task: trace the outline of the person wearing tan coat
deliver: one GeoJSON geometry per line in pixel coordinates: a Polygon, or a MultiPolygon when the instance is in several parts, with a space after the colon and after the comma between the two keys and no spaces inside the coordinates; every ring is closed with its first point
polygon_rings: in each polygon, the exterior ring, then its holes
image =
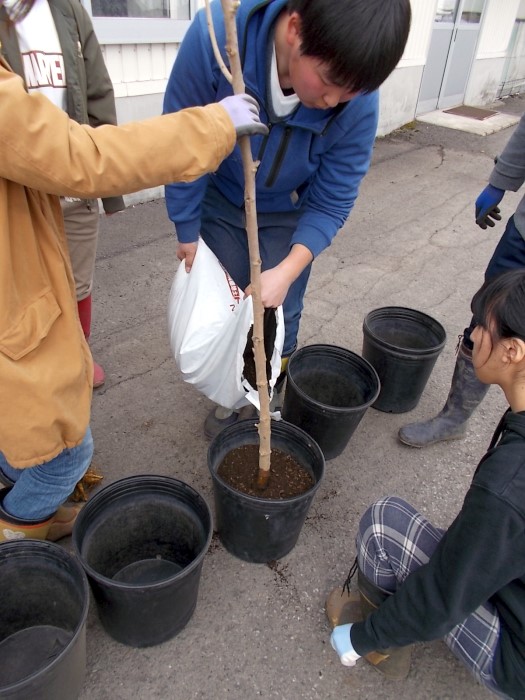
{"type": "MultiPolygon", "coordinates": [[[[93,449],[89,423],[93,373],[92,359],[78,318],[75,292],[59,200],[59,195],[84,198],[113,196],[176,181],[190,181],[216,169],[223,158],[233,150],[237,136],[260,132],[266,128],[259,122],[257,103],[246,95],[229,96],[219,103],[124,125],[92,127],[76,123],[41,94],[28,95],[20,77],[0,58],[0,269],[0,469],[4,477],[14,482],[13,487],[0,491],[0,541],[28,536],[54,540],[70,533],[77,510],[61,506],[89,465],[93,449]]],[[[32,5],[23,0],[18,5],[32,5]]]]}
{"type": "MultiPolygon", "coordinates": [[[[23,78],[28,92],[41,92],[76,121],[96,127],[105,124],[117,124],[116,107],[113,86],[89,15],[79,0],[35,0],[30,12],[14,25],[9,19],[11,7],[0,7],[0,52],[13,70],[23,78]]],[[[75,280],[79,317],[87,340],[91,335],[92,295],[100,217],[98,200],[60,197],[70,258],[75,280]]],[[[126,208],[123,196],[103,198],[101,203],[107,217],[126,208]]],[[[102,386],[106,375],[101,365],[94,361],[93,388],[102,386]]]]}

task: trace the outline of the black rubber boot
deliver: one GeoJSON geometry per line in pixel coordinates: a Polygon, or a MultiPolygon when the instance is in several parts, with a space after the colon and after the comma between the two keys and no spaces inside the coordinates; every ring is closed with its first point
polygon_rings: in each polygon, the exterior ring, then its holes
{"type": "MultiPolygon", "coordinates": [[[[410,670],[412,647],[409,646],[377,650],[366,654],[365,658],[374,668],[388,679],[397,681],[406,679],[410,670]]],[[[358,589],[360,595],[363,618],[364,619],[378,608],[392,593],[383,590],[365,578],[359,568],[357,573],[358,589]]]]}
{"type": "Polygon", "coordinates": [[[459,349],[449,394],[444,407],[438,415],[426,421],[409,424],[401,428],[398,433],[399,440],[406,445],[413,447],[424,447],[441,441],[459,439],[464,437],[468,420],[486,395],[489,387],[478,380],[472,363],[472,351],[462,343],[459,349]]]}

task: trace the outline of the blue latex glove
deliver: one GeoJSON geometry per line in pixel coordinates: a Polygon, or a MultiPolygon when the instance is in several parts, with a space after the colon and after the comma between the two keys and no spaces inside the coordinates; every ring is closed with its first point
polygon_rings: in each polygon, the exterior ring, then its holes
{"type": "Polygon", "coordinates": [[[475,219],[476,223],[480,228],[485,229],[488,227],[494,227],[496,221],[501,221],[500,210],[498,206],[505,194],[505,190],[497,188],[489,184],[481,193],[478,197],[475,203],[475,219]]]}
{"type": "Polygon", "coordinates": [[[337,653],[339,656],[341,663],[346,666],[355,666],[356,662],[360,657],[360,656],[354,649],[351,642],[350,631],[352,624],[346,624],[337,626],[334,628],[330,639],[332,647],[337,653]]]}
{"type": "Polygon", "coordinates": [[[259,134],[268,135],[268,127],[260,121],[259,114],[259,106],[256,100],[248,94],[236,94],[222,99],[219,103],[227,112],[236,130],[237,138],[248,135],[259,134]]]}

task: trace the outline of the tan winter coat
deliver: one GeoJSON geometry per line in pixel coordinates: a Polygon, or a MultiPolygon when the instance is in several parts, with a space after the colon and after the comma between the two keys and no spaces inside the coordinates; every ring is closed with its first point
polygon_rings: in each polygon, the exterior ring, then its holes
{"type": "Polygon", "coordinates": [[[58,195],[86,198],[118,195],[174,181],[189,181],[217,168],[222,159],[231,152],[235,143],[235,129],[225,110],[218,105],[189,110],[119,127],[101,126],[95,129],[75,122],[40,94],[28,95],[21,80],[0,57],[0,450],[13,467],[30,467],[52,459],[64,449],[76,446],[82,441],[89,423],[92,373],[91,357],[78,320],[74,284],[69,261],[58,195]]]}

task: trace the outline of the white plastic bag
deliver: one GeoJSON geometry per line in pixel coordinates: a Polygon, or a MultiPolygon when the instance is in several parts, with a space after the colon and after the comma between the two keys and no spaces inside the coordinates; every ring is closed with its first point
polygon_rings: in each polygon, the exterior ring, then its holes
{"type": "MultiPolygon", "coordinates": [[[[183,261],[177,270],[170,293],[168,311],[168,325],[172,352],[185,381],[192,384],[215,403],[230,409],[238,409],[250,402],[260,409],[258,393],[243,377],[244,361],[243,354],[246,346],[248,333],[253,323],[252,296],[243,299],[243,294],[201,238],[191,271],[186,273],[183,261]]],[[[281,357],[284,338],[284,320],[281,306],[276,311],[276,336],[271,361],[271,372],[270,387],[272,391],[281,370],[281,357]]]]}

